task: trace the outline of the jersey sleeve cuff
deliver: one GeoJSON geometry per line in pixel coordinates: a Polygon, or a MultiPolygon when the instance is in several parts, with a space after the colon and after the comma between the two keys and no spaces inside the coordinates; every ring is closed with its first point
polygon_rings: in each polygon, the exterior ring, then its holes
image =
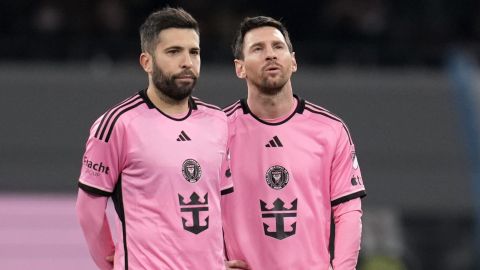
{"type": "Polygon", "coordinates": [[[113,194],[112,192],[108,192],[91,186],[85,184],[81,182],[78,182],[78,187],[84,191],[92,195],[99,196],[109,197],[113,194]]]}
{"type": "Polygon", "coordinates": [[[232,186],[227,188],[226,188],[222,190],[221,189],[221,194],[222,196],[225,195],[229,194],[234,192],[234,187],[232,186]]]}
{"type": "Polygon", "coordinates": [[[341,197],[336,199],[331,202],[331,206],[335,206],[353,199],[358,198],[362,198],[366,196],[367,195],[365,190],[362,190],[357,192],[341,197]]]}

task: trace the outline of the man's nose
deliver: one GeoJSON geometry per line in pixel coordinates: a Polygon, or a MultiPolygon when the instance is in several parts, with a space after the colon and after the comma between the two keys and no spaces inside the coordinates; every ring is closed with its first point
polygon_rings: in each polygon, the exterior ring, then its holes
{"type": "Polygon", "coordinates": [[[186,52],[183,57],[181,64],[181,67],[184,68],[191,68],[193,66],[193,62],[192,57],[190,54],[191,53],[186,52]]]}
{"type": "Polygon", "coordinates": [[[266,60],[272,60],[277,59],[277,56],[275,51],[273,47],[267,46],[265,52],[265,56],[266,60]]]}

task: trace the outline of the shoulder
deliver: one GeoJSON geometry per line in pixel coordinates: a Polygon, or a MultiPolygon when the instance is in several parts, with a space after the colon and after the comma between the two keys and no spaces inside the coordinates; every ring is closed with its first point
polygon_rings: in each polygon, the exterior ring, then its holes
{"type": "Polygon", "coordinates": [[[323,107],[308,101],[305,101],[304,110],[304,114],[308,116],[312,120],[332,127],[340,132],[344,131],[347,135],[351,141],[350,131],[347,125],[342,118],[323,107]]]}
{"type": "Polygon", "coordinates": [[[125,99],[117,104],[112,106],[95,121],[91,129],[92,136],[100,140],[105,140],[107,143],[113,130],[117,130],[119,126],[128,121],[139,114],[141,110],[142,106],[146,106],[145,100],[138,93],[125,99]]]}
{"type": "Polygon", "coordinates": [[[305,110],[307,115],[308,115],[314,120],[325,122],[329,122],[336,125],[340,124],[341,125],[345,125],[345,122],[337,115],[327,109],[323,107],[306,100],[305,101],[304,110],[305,110]]]}
{"type": "Polygon", "coordinates": [[[209,116],[226,120],[226,115],[222,112],[221,108],[215,105],[208,103],[207,103],[196,97],[192,97],[193,104],[195,109],[209,116]]]}
{"type": "Polygon", "coordinates": [[[237,100],[237,101],[229,105],[222,109],[222,110],[228,118],[230,120],[235,118],[239,116],[240,115],[244,114],[241,100],[237,100]]]}

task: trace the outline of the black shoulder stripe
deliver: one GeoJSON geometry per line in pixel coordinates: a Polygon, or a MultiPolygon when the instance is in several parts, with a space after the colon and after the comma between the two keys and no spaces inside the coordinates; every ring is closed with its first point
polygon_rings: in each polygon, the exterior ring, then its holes
{"type": "Polygon", "coordinates": [[[351,134],[350,133],[346,124],[339,116],[324,108],[314,104],[310,102],[307,102],[307,105],[311,106],[313,110],[317,109],[317,110],[325,113],[331,116],[332,119],[336,119],[338,121],[342,122],[346,129],[348,134],[351,134]]]}
{"type": "Polygon", "coordinates": [[[100,132],[101,127],[103,124],[103,123],[107,117],[108,114],[114,109],[135,97],[136,96],[132,96],[126,99],[114,106],[109,109],[103,116],[101,122],[100,120],[100,125],[98,125],[97,130],[95,133],[95,138],[99,137],[98,136],[98,132],[100,132]]]}
{"type": "Polygon", "coordinates": [[[198,105],[207,107],[213,109],[217,110],[221,110],[220,107],[218,107],[214,105],[202,102],[201,101],[197,99],[196,101],[195,99],[195,103],[198,105]]]}
{"type": "Polygon", "coordinates": [[[238,101],[224,108],[223,109],[224,112],[227,113],[233,109],[239,104],[240,104],[240,100],[238,100],[238,101]]]}
{"type": "Polygon", "coordinates": [[[142,99],[141,98],[138,94],[128,99],[124,102],[108,111],[103,117],[101,122],[95,134],[95,138],[103,139],[104,134],[108,126],[111,119],[116,113],[116,112],[134,102],[140,99],[142,99]],[[102,130],[100,134],[98,134],[100,129],[102,130]],[[107,120],[104,122],[105,118],[107,120]]]}
{"type": "Polygon", "coordinates": [[[104,122],[107,117],[108,114],[113,110],[129,101],[134,98],[135,98],[136,95],[135,95],[126,99],[112,107],[108,110],[107,111],[102,118],[102,119],[98,127],[97,128],[96,132],[94,137],[97,138],[99,134],[98,134],[101,129],[102,126],[104,122]]]}
{"type": "Polygon", "coordinates": [[[230,110],[227,114],[226,112],[227,116],[233,115],[231,114],[235,113],[238,109],[242,109],[242,105],[240,104],[239,104],[232,109],[234,110],[230,110]]]}
{"type": "MultiPolygon", "coordinates": [[[[116,123],[120,116],[126,112],[134,108],[139,106],[140,105],[146,103],[142,100],[138,102],[128,107],[127,107],[118,113],[114,119],[111,124],[107,135],[105,139],[105,142],[108,142],[110,138],[111,134],[116,123]]],[[[103,132],[102,133],[103,135],[103,132]]]]}
{"type": "Polygon", "coordinates": [[[353,140],[352,140],[350,132],[346,124],[339,118],[337,118],[331,115],[331,114],[324,111],[319,111],[306,106],[305,109],[313,113],[322,115],[338,122],[342,123],[342,125],[344,128],[348,136],[350,144],[353,144],[353,140]]]}
{"type": "MultiPolygon", "coordinates": [[[[138,95],[135,96],[135,97],[126,102],[121,105],[116,107],[115,109],[111,111],[102,129],[102,131],[99,137],[99,138],[101,141],[104,137],[104,135],[110,123],[110,121],[112,118],[118,111],[135,102],[138,100],[142,100],[142,102],[144,102],[142,98],[138,95]]],[[[104,116],[107,117],[107,115],[104,116]]]]}
{"type": "Polygon", "coordinates": [[[200,103],[197,102],[197,105],[206,107],[216,110],[221,111],[221,110],[220,108],[213,105],[204,104],[200,103]]]}
{"type": "Polygon", "coordinates": [[[311,102],[307,101],[304,102],[306,103],[304,104],[309,105],[320,110],[324,111],[328,111],[328,110],[311,102]]]}
{"type": "Polygon", "coordinates": [[[308,106],[306,106],[305,109],[311,112],[316,114],[320,114],[325,116],[329,118],[338,122],[344,123],[341,120],[324,111],[320,111],[312,108],[308,106]]]}
{"type": "Polygon", "coordinates": [[[100,196],[109,197],[113,194],[110,192],[109,192],[92,187],[84,184],[80,182],[78,182],[78,187],[84,191],[90,194],[96,196],[100,196]]]}
{"type": "Polygon", "coordinates": [[[116,108],[109,114],[107,119],[98,138],[98,139],[103,140],[104,138],[105,132],[106,132],[109,125],[111,126],[111,122],[112,117],[117,114],[117,112],[123,108],[124,108],[131,104],[140,99],[143,103],[144,102],[143,99],[139,98],[132,99],[132,100],[116,108]]]}
{"type": "Polygon", "coordinates": [[[233,192],[234,192],[234,187],[231,187],[223,190],[221,190],[221,194],[222,196],[225,195],[229,194],[233,192]]]}
{"type": "Polygon", "coordinates": [[[335,206],[353,199],[358,198],[362,198],[366,196],[366,194],[365,190],[361,190],[361,191],[356,192],[345,196],[337,199],[331,202],[331,205],[334,206],[335,206]]]}
{"type": "Polygon", "coordinates": [[[341,118],[336,115],[328,110],[322,107],[321,107],[309,102],[306,102],[306,105],[310,107],[315,110],[316,109],[317,111],[321,111],[328,114],[332,117],[337,119],[338,121],[342,121],[341,118]]]}

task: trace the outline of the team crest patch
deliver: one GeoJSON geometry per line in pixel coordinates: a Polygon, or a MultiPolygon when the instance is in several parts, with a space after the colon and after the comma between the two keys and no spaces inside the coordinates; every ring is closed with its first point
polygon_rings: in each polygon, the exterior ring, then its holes
{"type": "Polygon", "coordinates": [[[200,165],[196,160],[192,159],[188,159],[183,162],[182,167],[182,173],[184,177],[187,181],[191,183],[195,183],[200,179],[202,172],[200,165]]]}
{"type": "Polygon", "coordinates": [[[277,190],[280,189],[284,188],[287,184],[289,180],[289,173],[284,167],[277,165],[274,166],[270,167],[267,171],[265,176],[267,184],[272,188],[277,190]]]}

